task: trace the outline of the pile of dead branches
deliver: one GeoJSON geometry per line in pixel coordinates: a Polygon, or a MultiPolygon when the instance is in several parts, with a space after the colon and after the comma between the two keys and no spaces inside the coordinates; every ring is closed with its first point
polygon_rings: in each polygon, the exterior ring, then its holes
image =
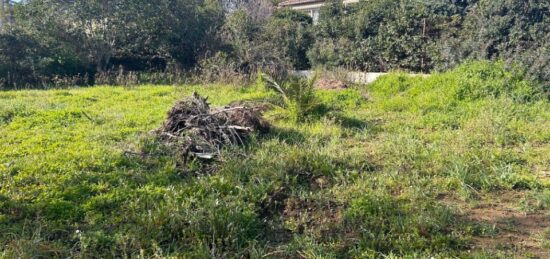
{"type": "Polygon", "coordinates": [[[169,111],[167,119],[164,124],[157,132],[160,138],[163,142],[174,146],[182,154],[184,161],[191,157],[197,157],[203,159],[212,159],[219,153],[221,148],[226,145],[240,145],[244,144],[252,132],[264,133],[269,130],[269,125],[262,117],[261,110],[243,105],[233,105],[217,109],[211,109],[206,99],[193,92],[192,97],[183,100],[179,102],[169,111]]]}

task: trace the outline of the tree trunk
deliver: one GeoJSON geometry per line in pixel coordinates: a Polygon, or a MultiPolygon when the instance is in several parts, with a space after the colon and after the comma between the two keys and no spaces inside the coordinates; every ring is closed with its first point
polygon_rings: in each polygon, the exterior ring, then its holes
{"type": "Polygon", "coordinates": [[[6,17],[7,17],[6,20],[8,24],[13,24],[14,22],[14,8],[12,4],[10,4],[10,0],[5,0],[8,10],[6,17]]]}
{"type": "Polygon", "coordinates": [[[6,10],[5,5],[7,0],[0,0],[0,32],[4,30],[4,28],[6,21],[6,10]]]}

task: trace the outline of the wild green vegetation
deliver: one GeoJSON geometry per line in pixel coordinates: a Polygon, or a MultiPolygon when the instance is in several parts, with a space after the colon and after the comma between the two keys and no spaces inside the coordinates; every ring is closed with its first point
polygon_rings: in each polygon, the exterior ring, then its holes
{"type": "Polygon", "coordinates": [[[242,81],[252,80],[259,70],[279,79],[284,78],[288,69],[342,68],[372,72],[400,71],[429,73],[451,69],[468,60],[502,60],[509,66],[522,65],[528,68],[528,78],[550,88],[550,2],[546,0],[438,0],[422,1],[400,0],[363,0],[356,4],[344,5],[341,0],[326,0],[317,24],[307,14],[287,9],[277,9],[274,4],[281,1],[261,0],[159,0],[154,3],[144,0],[27,0],[21,1],[1,0],[6,10],[0,20],[0,87],[11,89],[97,84],[134,85],[142,83],[169,84],[185,82],[242,81]]]}
{"type": "Polygon", "coordinates": [[[184,257],[193,258],[248,257],[361,258],[391,257],[428,258],[461,257],[472,258],[549,257],[550,239],[550,104],[541,87],[524,79],[524,74],[508,70],[500,63],[481,62],[464,65],[452,71],[427,77],[412,77],[402,74],[391,74],[368,86],[357,86],[341,91],[318,90],[305,103],[315,103],[316,109],[301,110],[302,119],[297,121],[292,109],[286,109],[280,95],[261,84],[253,86],[206,85],[74,88],[70,89],[12,91],[0,92],[0,257],[184,257]],[[223,105],[240,100],[259,101],[277,104],[281,107],[267,111],[265,117],[274,125],[270,134],[254,137],[246,146],[226,148],[217,162],[203,163],[193,162],[181,167],[173,153],[155,142],[149,131],[159,128],[173,102],[194,92],[209,96],[213,105],[223,105]]]}

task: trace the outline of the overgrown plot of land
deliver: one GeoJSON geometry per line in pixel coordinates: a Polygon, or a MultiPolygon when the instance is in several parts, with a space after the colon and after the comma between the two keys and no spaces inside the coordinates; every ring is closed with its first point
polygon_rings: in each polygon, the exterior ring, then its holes
{"type": "Polygon", "coordinates": [[[8,257],[128,256],[239,257],[381,257],[385,256],[458,257],[549,257],[550,242],[550,103],[537,87],[506,71],[498,64],[479,63],[464,66],[454,71],[426,78],[412,78],[398,74],[385,77],[370,86],[317,93],[317,107],[308,111],[301,123],[296,123],[290,111],[277,106],[281,101],[277,94],[260,87],[202,86],[125,88],[103,87],[64,90],[0,92],[0,255],[8,257]],[[161,126],[167,112],[175,102],[195,91],[209,97],[214,106],[243,100],[274,103],[265,116],[274,126],[268,135],[255,137],[245,146],[226,148],[217,161],[181,163],[171,150],[156,142],[149,132],[161,126]]]}

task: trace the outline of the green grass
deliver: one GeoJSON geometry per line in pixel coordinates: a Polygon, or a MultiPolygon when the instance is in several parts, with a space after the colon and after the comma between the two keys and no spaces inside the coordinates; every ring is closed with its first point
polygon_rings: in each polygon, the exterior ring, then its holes
{"type": "MultiPolygon", "coordinates": [[[[171,152],[153,141],[150,131],[158,128],[175,101],[195,91],[208,96],[213,105],[223,105],[239,100],[277,100],[277,94],[256,87],[237,87],[220,85],[169,87],[99,87],[62,90],[0,92],[0,257],[178,257],[197,258],[220,257],[283,257],[329,258],[404,257],[412,258],[441,257],[502,258],[522,254],[504,249],[473,249],[475,238],[497,236],[500,230],[469,218],[466,210],[504,193],[523,193],[525,198],[513,203],[514,209],[534,213],[549,213],[550,104],[535,87],[506,71],[498,64],[474,63],[450,72],[426,78],[412,78],[398,74],[384,77],[369,87],[360,86],[338,92],[321,91],[316,94],[320,104],[304,123],[295,123],[285,110],[275,109],[265,115],[274,126],[270,135],[254,137],[248,146],[224,149],[219,162],[202,165],[191,163],[182,169],[171,152]]],[[[545,237],[548,230],[542,229],[539,237],[545,237]]],[[[548,242],[543,240],[540,247],[547,247],[548,242]]]]}

